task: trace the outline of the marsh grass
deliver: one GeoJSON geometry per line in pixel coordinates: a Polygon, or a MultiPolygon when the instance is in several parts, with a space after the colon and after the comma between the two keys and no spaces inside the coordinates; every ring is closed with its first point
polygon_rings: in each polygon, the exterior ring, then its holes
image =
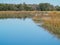
{"type": "Polygon", "coordinates": [[[51,33],[55,35],[60,38],[60,20],[56,19],[58,20],[50,19],[52,20],[45,20],[43,25],[41,25],[51,33]]]}
{"type": "Polygon", "coordinates": [[[43,24],[39,26],[41,26],[49,32],[54,35],[58,37],[59,39],[60,37],[60,12],[49,12],[49,14],[48,15],[44,15],[40,17],[38,16],[34,16],[34,18],[33,19],[36,24],[41,22],[42,20],[43,24]]]}
{"type": "MultiPolygon", "coordinates": [[[[16,18],[27,17],[32,17],[33,16],[32,12],[26,11],[0,11],[0,18],[16,18]]],[[[33,13],[34,13],[34,12],[33,11],[33,13]]]]}

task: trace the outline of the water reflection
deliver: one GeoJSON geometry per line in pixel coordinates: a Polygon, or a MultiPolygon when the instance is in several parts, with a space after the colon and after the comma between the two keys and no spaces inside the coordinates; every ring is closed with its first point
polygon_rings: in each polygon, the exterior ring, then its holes
{"type": "Polygon", "coordinates": [[[4,21],[2,17],[2,19],[0,19],[0,45],[50,45],[48,44],[53,45],[60,45],[60,40],[59,40],[55,38],[49,33],[46,31],[44,31],[45,29],[41,27],[38,27],[36,24],[40,25],[39,26],[44,23],[41,23],[44,21],[41,20],[40,22],[38,18],[38,21],[34,20],[32,21],[33,18],[24,18],[20,17],[22,18],[7,18],[9,19],[5,18],[4,17],[4,21]]]}
{"type": "MultiPolygon", "coordinates": [[[[53,35],[57,36],[57,38],[60,38],[60,25],[59,24],[60,24],[60,22],[54,24],[54,23],[48,22],[48,21],[46,21],[45,22],[43,20],[41,20],[40,16],[39,18],[36,18],[34,19],[32,18],[32,20],[34,21],[35,24],[37,24],[37,26],[42,27],[47,30],[50,33],[53,35]]],[[[21,17],[17,19],[21,19],[25,21],[26,20],[26,18],[29,18],[29,17],[25,16],[24,17],[21,17]]],[[[0,21],[1,19],[9,19],[9,18],[0,18],[0,21]]],[[[12,18],[12,19],[15,19],[15,18],[12,18]]],[[[30,17],[31,18],[31,17],[30,17]]],[[[10,18],[11,19],[11,18],[10,18]]]]}

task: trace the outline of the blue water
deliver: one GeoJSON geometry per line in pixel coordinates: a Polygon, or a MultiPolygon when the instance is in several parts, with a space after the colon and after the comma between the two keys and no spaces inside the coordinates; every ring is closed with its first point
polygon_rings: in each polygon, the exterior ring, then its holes
{"type": "Polygon", "coordinates": [[[0,45],[60,45],[60,40],[56,37],[48,32],[43,28],[42,27],[38,27],[37,24],[35,24],[33,20],[28,18],[24,20],[22,19],[0,19],[0,45]]]}

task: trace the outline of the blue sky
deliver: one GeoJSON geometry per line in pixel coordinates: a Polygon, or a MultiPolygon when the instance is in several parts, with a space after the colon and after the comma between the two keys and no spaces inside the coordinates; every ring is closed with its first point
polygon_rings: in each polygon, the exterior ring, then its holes
{"type": "Polygon", "coordinates": [[[34,4],[45,3],[50,3],[54,5],[60,5],[60,0],[0,0],[0,3],[11,3],[9,4],[13,3],[11,4],[17,4],[25,2],[26,3],[30,4],[34,4]]]}

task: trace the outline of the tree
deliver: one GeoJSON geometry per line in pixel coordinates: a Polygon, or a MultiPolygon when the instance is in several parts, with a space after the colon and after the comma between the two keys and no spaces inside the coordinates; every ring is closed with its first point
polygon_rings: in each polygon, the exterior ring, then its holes
{"type": "Polygon", "coordinates": [[[15,10],[18,9],[14,6],[16,5],[11,4],[0,4],[0,11],[6,11],[11,10],[15,10]]]}
{"type": "Polygon", "coordinates": [[[42,11],[50,11],[54,10],[54,6],[48,3],[40,3],[39,6],[39,10],[42,11]]]}
{"type": "Polygon", "coordinates": [[[24,1],[23,6],[23,10],[25,10],[26,11],[28,6],[27,5],[24,1]]]}
{"type": "Polygon", "coordinates": [[[56,10],[59,11],[60,11],[60,6],[55,6],[56,10]]]}
{"type": "Polygon", "coordinates": [[[28,6],[24,1],[23,6],[23,10],[27,11],[31,11],[32,9],[32,7],[28,6]]]}
{"type": "Polygon", "coordinates": [[[17,6],[16,4],[17,10],[18,11],[22,11],[23,7],[22,8],[22,4],[18,4],[17,6]]]}
{"type": "Polygon", "coordinates": [[[35,10],[40,11],[54,11],[55,10],[60,11],[60,6],[54,6],[48,3],[40,3],[39,5],[37,4],[26,4],[25,2],[22,4],[0,4],[0,11],[23,11],[21,10],[26,11],[31,11],[35,10]]]}

